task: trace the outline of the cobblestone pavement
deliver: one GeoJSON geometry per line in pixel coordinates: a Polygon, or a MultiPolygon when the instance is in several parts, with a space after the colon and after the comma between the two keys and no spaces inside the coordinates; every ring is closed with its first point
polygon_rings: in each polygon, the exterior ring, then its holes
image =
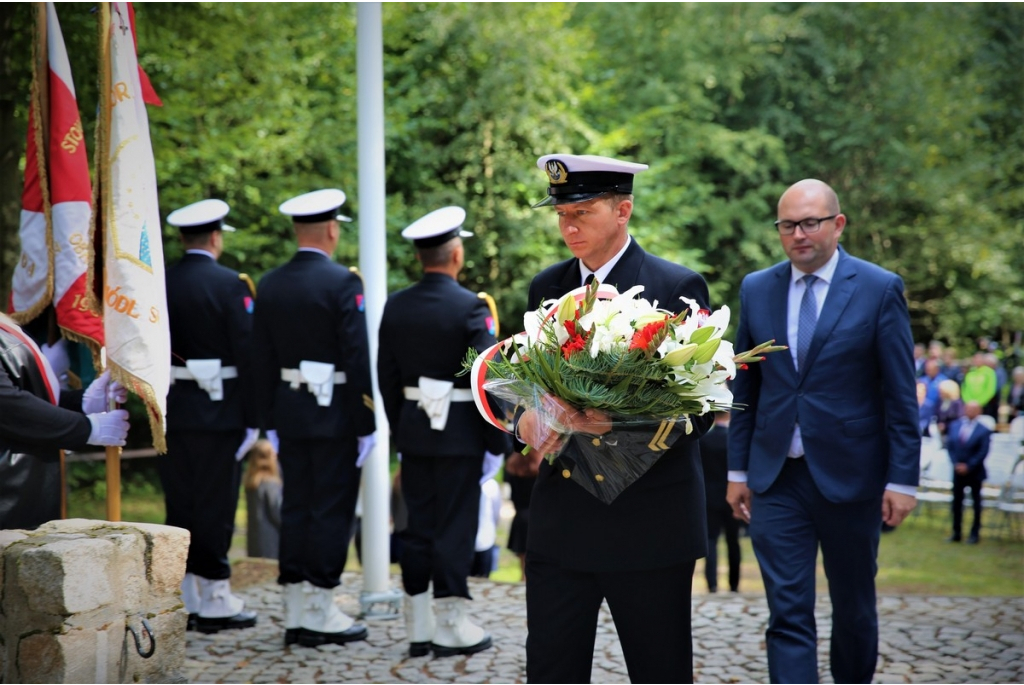
{"type": "MultiPolygon", "coordinates": [[[[280,588],[275,584],[261,584],[239,592],[260,617],[256,628],[208,635],[188,632],[186,672],[191,682],[243,683],[484,683],[525,681],[525,586],[470,579],[474,613],[492,634],[496,647],[472,656],[435,659],[431,657],[408,658],[403,620],[366,620],[370,634],[368,641],[315,648],[284,647],[280,588]]],[[[880,597],[880,654],[875,683],[1024,683],[1024,598],[891,597],[880,597]]],[[[703,594],[693,598],[695,683],[767,682],[764,634],[769,612],[762,594],[703,594]]],[[[629,682],[611,616],[604,607],[601,614],[592,677],[594,683],[629,682]]],[[[819,659],[823,682],[828,682],[828,634],[831,613],[828,598],[818,598],[817,617],[820,632],[819,659]]],[[[335,599],[350,616],[359,612],[360,575],[346,572],[335,599]]],[[[391,579],[395,587],[401,587],[398,577],[391,579]]]]}

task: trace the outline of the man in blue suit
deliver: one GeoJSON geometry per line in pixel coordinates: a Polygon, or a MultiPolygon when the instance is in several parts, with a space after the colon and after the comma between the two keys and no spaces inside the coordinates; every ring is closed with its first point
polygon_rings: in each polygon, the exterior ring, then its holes
{"type": "Polygon", "coordinates": [[[989,451],[991,431],[977,420],[982,412],[982,406],[977,402],[971,401],[964,406],[964,416],[950,423],[948,434],[947,449],[954,466],[952,512],[952,536],[948,539],[952,542],[961,542],[964,490],[969,487],[971,491],[974,516],[967,544],[978,544],[980,537],[982,508],[981,487],[987,475],[984,463],[989,451]]]}
{"type": "Polygon", "coordinates": [[[877,658],[878,631],[874,578],[882,522],[896,527],[915,506],[920,456],[912,340],[902,280],[894,274],[847,254],[838,244],[846,223],[835,192],[822,181],[807,179],[792,185],[779,199],[777,229],[789,260],[747,276],[740,287],[741,314],[735,346],[742,351],[771,338],[790,347],[791,354],[774,355],[738,374],[733,387],[736,403],[747,407],[732,416],[728,449],[730,466],[728,498],[736,516],[750,523],[750,535],[762,572],[771,614],[766,634],[770,681],[818,683],[814,610],[816,557],[820,544],[833,607],[831,670],[836,683],[871,682],[877,658]]]}

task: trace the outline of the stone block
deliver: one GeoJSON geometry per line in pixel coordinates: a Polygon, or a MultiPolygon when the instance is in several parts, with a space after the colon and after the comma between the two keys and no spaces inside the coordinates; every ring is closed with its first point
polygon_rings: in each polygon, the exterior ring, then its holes
{"type": "Polygon", "coordinates": [[[25,594],[30,609],[47,614],[67,615],[95,610],[114,601],[114,594],[109,580],[114,551],[114,545],[107,540],[82,537],[78,539],[61,539],[49,542],[47,537],[35,538],[31,541],[39,540],[45,544],[23,550],[17,558],[17,582],[25,594]]]}
{"type": "Polygon", "coordinates": [[[156,639],[156,648],[151,658],[143,659],[140,655],[132,636],[125,631],[123,647],[120,661],[122,670],[119,676],[119,682],[165,683],[186,683],[185,668],[185,632],[188,612],[182,608],[156,615],[144,616],[129,616],[128,623],[139,637],[141,649],[145,652],[151,645],[149,638],[143,631],[141,619],[145,617],[156,639]]]}
{"type": "Polygon", "coordinates": [[[133,523],[132,526],[143,533],[147,542],[146,573],[151,585],[151,591],[159,595],[169,592],[178,592],[185,573],[185,566],[191,534],[185,529],[155,524],[133,523]]]}

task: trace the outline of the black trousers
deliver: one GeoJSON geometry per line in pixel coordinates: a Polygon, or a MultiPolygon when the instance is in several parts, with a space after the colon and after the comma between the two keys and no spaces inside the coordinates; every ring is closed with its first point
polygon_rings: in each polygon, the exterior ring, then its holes
{"type": "Polygon", "coordinates": [[[707,511],[708,529],[708,552],[705,562],[705,578],[710,591],[717,590],[717,542],[720,534],[724,531],[727,550],[729,587],[733,592],[738,590],[740,574],[741,555],[739,541],[739,521],[733,517],[731,508],[709,507],[707,511]]]}
{"type": "Polygon", "coordinates": [[[300,440],[280,440],[279,456],[282,467],[283,489],[279,559],[279,583],[286,584],[308,581],[316,587],[333,588],[339,585],[346,562],[359,486],[360,470],[356,468],[357,444],[355,435],[348,438],[300,440]]]}
{"type": "Polygon", "coordinates": [[[954,473],[953,478],[952,499],[952,530],[954,537],[961,537],[963,514],[963,508],[965,489],[970,488],[973,507],[973,521],[970,534],[976,537],[980,535],[982,508],[982,480],[977,473],[970,473],[963,475],[954,473]]]}
{"type": "Polygon", "coordinates": [[[168,452],[157,459],[158,471],[165,495],[166,511],[166,524],[187,529],[191,535],[185,571],[207,579],[217,580],[230,578],[231,570],[228,560],[240,487],[241,467],[234,455],[244,438],[246,432],[240,429],[228,431],[169,431],[167,435],[168,452]]]}
{"type": "Polygon", "coordinates": [[[528,553],[526,563],[527,593],[527,681],[531,683],[590,683],[599,610],[603,599],[607,600],[622,647],[630,681],[636,683],[693,683],[693,665],[691,627],[691,589],[694,561],[657,569],[598,573],[571,570],[538,559],[528,553]]]}
{"type": "Polygon", "coordinates": [[[429,584],[433,580],[433,594],[435,598],[454,597],[471,598],[466,580],[471,567],[478,524],[480,497],[480,479],[482,475],[482,455],[464,456],[431,456],[404,454],[401,469],[401,487],[408,513],[408,525],[400,534],[402,545],[401,565],[404,588],[407,594],[414,596],[427,591],[429,584]]]}

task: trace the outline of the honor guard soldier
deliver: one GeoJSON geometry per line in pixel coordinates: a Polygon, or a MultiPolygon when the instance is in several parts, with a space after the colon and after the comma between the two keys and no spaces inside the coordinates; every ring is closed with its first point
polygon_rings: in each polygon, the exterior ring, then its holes
{"type": "Polygon", "coordinates": [[[362,280],[356,273],[331,261],[340,237],[339,221],[350,220],[337,214],[346,197],[340,189],[326,189],[301,195],[283,203],[278,210],[292,218],[299,249],[289,262],[262,277],[255,320],[254,361],[257,377],[257,400],[268,437],[278,449],[284,484],[281,518],[279,581],[284,587],[285,643],[308,646],[364,640],[368,630],[340,611],[332,596],[345,566],[359,486],[361,465],[376,443],[370,360],[362,280]]]}
{"type": "Polygon", "coordinates": [[[166,524],[187,529],[192,533],[181,594],[189,614],[189,626],[210,634],[224,629],[253,627],[256,623],[256,613],[244,611],[244,601],[230,591],[231,568],[228,559],[240,486],[241,468],[239,461],[258,438],[257,418],[251,398],[250,346],[254,297],[248,277],[216,263],[223,250],[223,232],[235,230],[222,222],[230,207],[222,200],[206,199],[170,213],[166,221],[179,229],[186,252],[180,261],[166,271],[166,283],[172,358],[167,415],[167,454],[158,457],[158,469],[166,500],[166,524]]]}
{"type": "Polygon", "coordinates": [[[456,279],[464,264],[462,238],[473,234],[461,229],[467,213],[460,207],[447,207],[431,212],[404,229],[402,236],[413,241],[425,275],[418,283],[391,296],[384,307],[379,337],[378,380],[391,430],[402,458],[401,487],[408,511],[408,524],[402,535],[401,567],[405,592],[405,616],[411,656],[471,654],[491,647],[491,636],[467,618],[470,598],[467,582],[474,551],[482,482],[496,474],[503,455],[511,450],[507,435],[484,422],[473,403],[469,375],[459,375],[469,347],[481,352],[496,343],[497,319],[492,300],[482,292],[479,296],[460,286],[456,279]]]}
{"type": "MultiPolygon", "coordinates": [[[[607,601],[616,625],[631,682],[692,682],[691,586],[695,560],[706,555],[707,536],[704,488],[697,440],[713,422],[711,414],[693,418],[693,433],[679,438],[658,462],[607,505],[571,479],[573,442],[553,465],[542,459],[532,497],[526,559],[527,605],[527,678],[529,682],[576,683],[590,681],[598,614],[603,599],[607,601]]],[[[627,232],[633,208],[633,177],[648,166],[603,157],[555,154],[541,157],[537,164],[549,177],[548,198],[534,206],[548,206],[573,257],[545,269],[532,280],[528,297],[529,310],[582,286],[592,277],[623,292],[636,285],[645,286],[642,296],[677,314],[686,307],[679,297],[694,299],[701,308],[709,309],[708,287],[700,274],[646,252],[627,232]]],[[[517,422],[517,434],[534,449],[547,454],[558,436],[554,429],[544,425],[537,412],[527,411],[517,422]]],[[[608,432],[608,423],[598,417],[596,426],[581,414],[572,423],[577,432],[600,434],[608,432]]]]}

